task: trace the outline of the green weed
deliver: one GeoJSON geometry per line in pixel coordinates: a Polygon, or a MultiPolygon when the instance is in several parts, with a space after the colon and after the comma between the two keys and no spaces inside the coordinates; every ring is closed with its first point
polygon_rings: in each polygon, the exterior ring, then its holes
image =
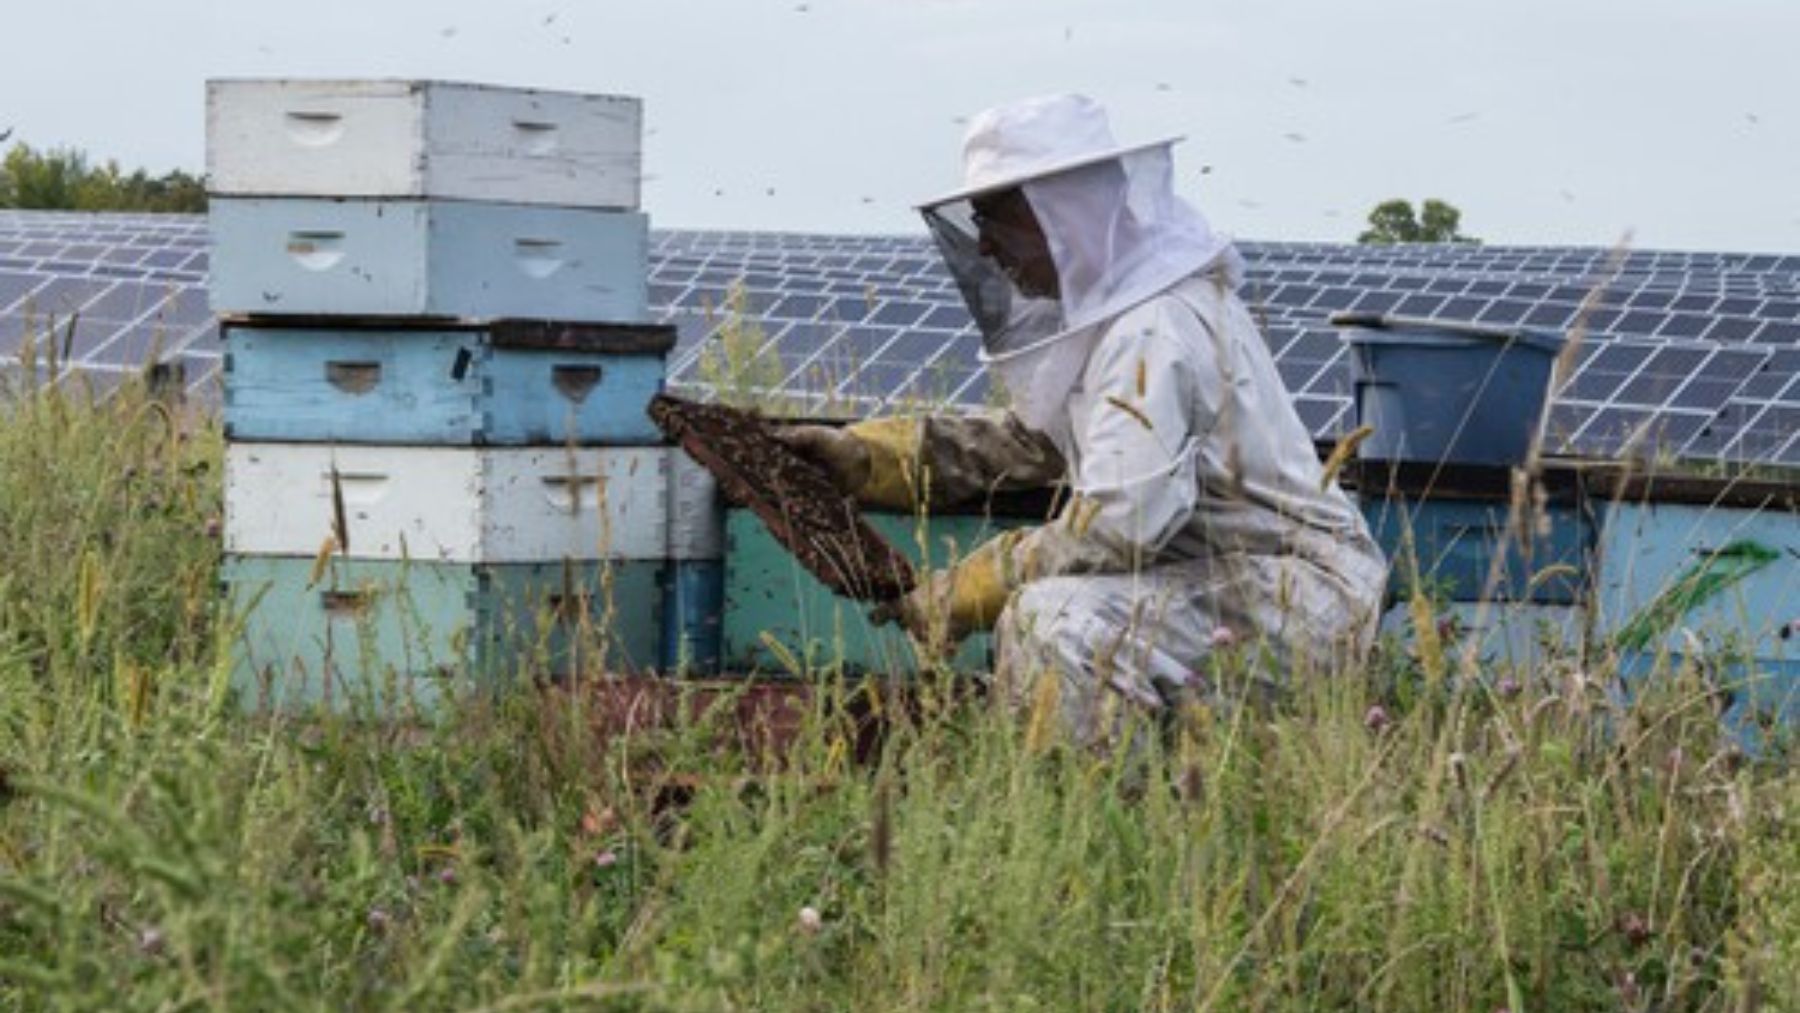
{"type": "Polygon", "coordinates": [[[470,698],[427,726],[346,714],[280,718],[242,714],[222,690],[232,636],[216,590],[219,429],[128,384],[103,400],[63,388],[22,390],[0,406],[0,1004],[15,1008],[698,1009],[1726,1009],[1799,1004],[1798,779],[1779,757],[1747,759],[1721,733],[1706,684],[1680,671],[1622,703],[1606,673],[1551,658],[1501,693],[1458,670],[1428,680],[1418,652],[1390,642],[1365,669],[1310,682],[1271,715],[1244,708],[1196,709],[1103,757],[1071,749],[975,699],[929,691],[866,766],[853,763],[845,723],[820,707],[772,774],[719,742],[720,709],[624,739],[595,740],[594,684],[470,698]]]}

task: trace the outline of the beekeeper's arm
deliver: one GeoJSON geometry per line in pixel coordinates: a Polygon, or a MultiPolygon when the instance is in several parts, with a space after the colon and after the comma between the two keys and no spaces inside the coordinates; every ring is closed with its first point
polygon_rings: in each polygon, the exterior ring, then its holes
{"type": "Polygon", "coordinates": [[[1006,412],[977,415],[896,416],[863,421],[838,429],[819,426],[795,426],[781,431],[783,441],[828,466],[840,486],[866,506],[907,511],[973,501],[989,493],[1047,487],[1063,477],[1066,465],[1052,442],[1006,412]]]}
{"type": "Polygon", "coordinates": [[[1081,472],[1075,478],[1077,493],[1057,518],[1042,526],[1008,532],[984,544],[953,568],[930,576],[900,607],[901,618],[918,634],[947,621],[950,640],[993,623],[1013,590],[1028,580],[1063,574],[1127,572],[1153,562],[1164,545],[1191,520],[1198,498],[1198,440],[1211,430],[1222,400],[1224,378],[1200,350],[1213,348],[1197,316],[1175,299],[1158,299],[1121,319],[1098,348],[1087,374],[1092,406],[1080,426],[1081,472]]]}

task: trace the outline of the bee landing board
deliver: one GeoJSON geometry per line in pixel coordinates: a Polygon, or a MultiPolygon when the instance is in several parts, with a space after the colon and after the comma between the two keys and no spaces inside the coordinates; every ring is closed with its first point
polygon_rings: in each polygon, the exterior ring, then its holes
{"type": "Polygon", "coordinates": [[[565,559],[663,559],[667,553],[669,448],[451,448],[237,442],[226,447],[226,551],[237,554],[314,558],[329,536],[345,558],[476,563],[550,562],[565,559]]]}
{"type": "Polygon", "coordinates": [[[223,195],[411,197],[634,210],[640,205],[642,105],[638,98],[518,89],[443,82],[376,80],[221,80],[208,82],[207,169],[212,192],[223,195]]]}

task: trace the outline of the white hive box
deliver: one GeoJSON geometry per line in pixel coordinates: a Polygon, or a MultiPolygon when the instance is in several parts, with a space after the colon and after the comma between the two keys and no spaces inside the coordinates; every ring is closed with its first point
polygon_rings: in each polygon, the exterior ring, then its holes
{"type": "Polygon", "coordinates": [[[378,80],[223,80],[208,82],[208,176],[213,193],[225,195],[350,196],[393,198],[439,198],[633,210],[640,201],[642,105],[638,98],[554,92],[441,82],[378,80]]]}
{"type": "Polygon", "coordinates": [[[215,198],[208,209],[212,243],[210,293],[213,310],[223,314],[441,317],[461,319],[533,318],[581,322],[641,323],[647,316],[648,221],[642,213],[455,201],[300,198],[215,198]]]}
{"type": "Polygon", "coordinates": [[[668,523],[667,448],[458,448],[268,443],[229,444],[226,455],[226,549],[233,554],[313,558],[335,530],[339,499],[348,536],[344,558],[471,563],[524,563],[574,559],[649,560],[666,556],[668,523]]]}

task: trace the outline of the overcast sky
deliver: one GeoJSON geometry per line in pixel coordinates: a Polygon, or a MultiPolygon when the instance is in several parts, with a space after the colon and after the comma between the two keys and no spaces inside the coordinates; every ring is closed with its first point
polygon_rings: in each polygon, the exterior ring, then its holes
{"type": "Polygon", "coordinates": [[[846,232],[918,232],[909,204],[956,184],[963,117],[998,101],[1051,91],[1080,90],[1106,102],[1121,140],[1185,133],[1176,161],[1181,187],[1223,230],[1251,240],[1352,240],[1371,206],[1389,197],[1444,197],[1464,210],[1464,230],[1496,244],[1614,244],[1629,230],[1637,248],[1800,252],[1800,3],[1793,0],[1260,0],[315,0],[21,0],[7,13],[0,69],[0,128],[36,146],[72,145],[135,167],[200,169],[204,162],[204,79],[215,76],[428,77],[638,95],[646,101],[645,206],[658,226],[846,232]]]}

